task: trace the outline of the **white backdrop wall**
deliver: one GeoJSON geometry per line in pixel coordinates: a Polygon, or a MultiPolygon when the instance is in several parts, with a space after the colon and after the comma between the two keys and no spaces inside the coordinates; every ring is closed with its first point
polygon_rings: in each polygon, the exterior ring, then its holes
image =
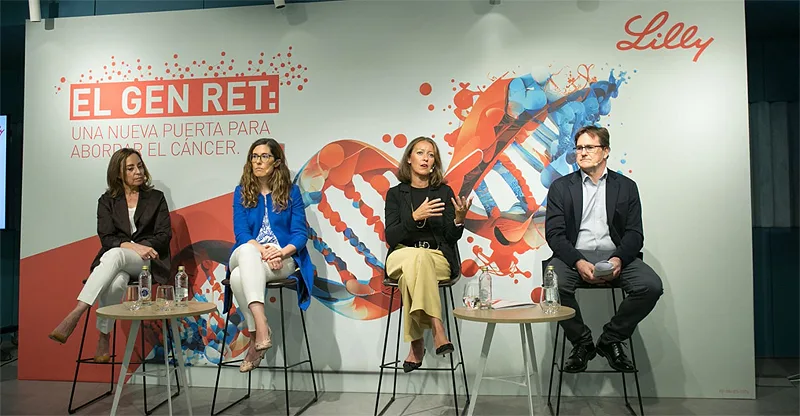
{"type": "MultiPolygon", "coordinates": [[[[249,144],[258,137],[272,136],[284,144],[296,182],[302,187],[314,238],[308,245],[319,273],[307,319],[315,363],[329,390],[374,391],[389,298],[378,291],[386,249],[382,236],[383,192],[397,182],[392,173],[408,139],[421,135],[433,136],[440,146],[450,182],[458,193],[477,195],[461,247],[465,279],[455,289],[456,298],[479,264],[493,268],[496,295],[508,299],[528,300],[541,281],[540,263],[551,255],[542,237],[546,190],[552,178],[574,171],[569,147],[573,130],[590,122],[610,128],[612,148],[610,167],[638,182],[643,204],[646,260],[663,278],[665,294],[633,338],[645,396],[754,398],[751,233],[744,21],[742,2],[504,2],[496,7],[482,1],[414,3],[387,1],[291,5],[282,11],[261,7],[61,19],[27,26],[22,238],[20,379],[69,379],[74,352],[39,342],[72,306],[98,245],[95,230],[96,200],[104,188],[109,153],[119,146],[139,146],[158,187],[166,192],[173,215],[173,256],[192,267],[196,298],[221,303],[222,253],[231,243],[230,202],[249,144]],[[202,98],[203,90],[222,93],[218,108],[202,98]],[[53,301],[45,316],[31,314],[42,298],[53,301]],[[148,88],[161,102],[144,98],[148,88]]],[[[195,384],[208,384],[225,315],[186,320],[183,336],[195,384]]],[[[487,375],[514,375],[522,366],[517,327],[497,330],[487,375]]],[[[618,377],[586,376],[567,386],[577,394],[619,394],[618,377]]],[[[606,296],[581,296],[584,314],[598,336],[611,308],[606,296]]],[[[469,372],[473,372],[484,327],[464,322],[461,336],[469,372]]],[[[536,326],[536,347],[544,377],[548,374],[554,327],[536,326]]],[[[432,383],[433,375],[402,376],[400,390],[447,389],[448,382],[432,383]]],[[[290,350],[299,351],[301,336],[292,295],[285,298],[292,315],[290,350]]],[[[506,386],[486,382],[483,393],[514,393],[506,386]]],[[[240,355],[245,345],[239,332],[229,352],[240,355]]],[[[237,385],[243,380],[231,373],[224,384],[237,385]]],[[[444,365],[445,361],[428,355],[425,362],[444,365]]],[[[277,326],[274,300],[268,312],[277,326]]]]}

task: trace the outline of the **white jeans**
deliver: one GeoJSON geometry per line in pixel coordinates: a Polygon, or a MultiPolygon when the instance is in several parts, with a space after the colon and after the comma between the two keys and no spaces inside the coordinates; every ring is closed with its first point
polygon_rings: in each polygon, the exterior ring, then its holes
{"type": "MultiPolygon", "coordinates": [[[[99,265],[92,271],[87,280],[77,299],[92,306],[97,300],[100,307],[121,303],[126,288],[131,275],[138,275],[141,271],[143,265],[150,265],[150,260],[144,261],[134,250],[122,248],[112,248],[101,256],[99,265]]],[[[97,316],[97,329],[107,335],[113,328],[115,320],[97,316]]]]}
{"type": "MultiPolygon", "coordinates": [[[[296,269],[295,261],[290,257],[283,260],[283,267],[278,270],[271,270],[266,261],[262,261],[260,251],[250,243],[245,243],[236,248],[231,256],[229,264],[231,269],[230,280],[230,285],[239,310],[244,315],[249,332],[255,331],[255,322],[248,305],[254,302],[265,303],[266,282],[288,278],[296,269]]],[[[276,244],[272,246],[281,249],[276,244]]]]}

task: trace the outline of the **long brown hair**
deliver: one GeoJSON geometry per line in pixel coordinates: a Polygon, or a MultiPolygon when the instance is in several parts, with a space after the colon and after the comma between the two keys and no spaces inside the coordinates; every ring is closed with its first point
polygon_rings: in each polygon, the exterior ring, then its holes
{"type": "Polygon", "coordinates": [[[408,162],[415,146],[420,142],[425,141],[431,144],[434,149],[434,170],[429,175],[429,186],[433,187],[437,187],[444,183],[443,169],[441,161],[440,154],[437,144],[429,137],[420,136],[414,139],[409,143],[404,152],[401,161],[398,172],[398,180],[403,183],[409,184],[411,181],[412,170],[410,165],[408,162]]]}
{"type": "Polygon", "coordinates": [[[152,179],[140,152],[131,148],[122,148],[113,153],[107,168],[107,188],[106,193],[115,198],[124,194],[125,163],[128,157],[135,154],[139,157],[142,163],[144,177],[145,179],[142,185],[138,186],[140,191],[148,190],[152,188],[151,181],[152,179]]]}
{"type": "Polygon", "coordinates": [[[267,145],[273,158],[273,169],[268,179],[268,184],[272,197],[274,210],[278,212],[287,208],[291,189],[291,175],[287,165],[285,154],[282,148],[278,142],[271,138],[261,138],[252,143],[246,155],[246,161],[243,168],[243,172],[239,183],[242,187],[242,205],[248,208],[252,208],[257,206],[260,187],[257,177],[254,175],[251,160],[254,149],[258,146],[263,145],[267,145]]]}

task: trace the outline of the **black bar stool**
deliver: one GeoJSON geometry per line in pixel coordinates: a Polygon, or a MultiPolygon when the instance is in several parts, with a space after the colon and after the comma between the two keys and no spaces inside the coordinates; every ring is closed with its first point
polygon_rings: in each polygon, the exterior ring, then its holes
{"type": "MultiPolygon", "coordinates": [[[[68,407],[68,414],[74,414],[79,410],[96,402],[112,394],[115,384],[115,365],[121,365],[122,361],[116,361],[116,335],[118,323],[115,321],[112,333],[112,347],[109,362],[95,362],[93,356],[88,358],[82,358],[83,349],[85,342],[86,333],[89,325],[89,316],[92,310],[91,306],[86,313],[76,365],[68,407]],[[74,397],[81,364],[98,365],[106,365],[110,367],[111,372],[109,389],[105,392],[94,398],[85,402],[77,407],[73,408],[74,397]]],[[[146,415],[150,415],[158,408],[162,405],[168,402],[168,398],[164,400],[151,409],[147,409],[147,387],[146,376],[142,375],[143,383],[143,401],[146,415]]],[[[171,370],[176,372],[176,377],[177,391],[171,396],[174,398],[180,394],[180,383],[177,376],[178,367],[176,366],[171,370]]],[[[145,351],[144,332],[145,326],[141,325],[141,348],[143,354],[145,351]]],[[[130,364],[142,364],[142,371],[146,371],[146,366],[147,360],[142,359],[142,361],[135,363],[130,364]]],[[[170,341],[169,345],[173,355],[173,363],[176,358],[172,349],[172,344],[170,341]]],[[[171,339],[173,335],[171,330],[168,326],[168,335],[171,339]]],[[[151,363],[161,363],[161,360],[150,360],[151,363]]],[[[86,280],[82,281],[85,285],[86,280]]],[[[166,355],[169,351],[165,351],[166,355]]]]}
{"type": "MultiPolygon", "coordinates": [[[[298,307],[301,318],[308,359],[289,365],[287,357],[283,289],[297,289],[297,285],[300,278],[299,271],[296,271],[297,279],[284,279],[267,283],[266,289],[279,289],[281,320],[281,335],[283,358],[283,366],[260,366],[253,370],[261,369],[284,370],[286,415],[290,415],[288,370],[305,363],[309,363],[314,391],[314,398],[304,405],[295,415],[299,415],[318,400],[318,395],[310,349],[303,310],[298,307]]],[[[233,295],[230,285],[230,270],[226,274],[226,279],[221,282],[225,288],[223,310],[227,311],[223,340],[220,344],[220,357],[211,408],[211,415],[216,416],[231,407],[250,397],[251,391],[252,371],[247,373],[247,393],[242,397],[217,412],[215,410],[219,381],[222,367],[238,367],[243,359],[224,361],[224,350],[228,336],[228,328],[233,306],[233,295]]]]}
{"type": "MultiPolygon", "coordinates": [[[[398,317],[397,339],[395,349],[395,361],[386,362],[386,352],[391,321],[392,304],[399,285],[397,281],[388,278],[383,281],[384,286],[391,288],[388,316],[382,355],[374,415],[378,415],[378,409],[380,400],[382,379],[384,369],[394,369],[392,396],[388,403],[381,409],[380,414],[385,412],[395,399],[396,395],[397,371],[401,369],[399,357],[399,348],[402,324],[402,298],[400,298],[400,306],[398,317]]],[[[458,349],[460,361],[455,363],[453,357],[454,353],[449,354],[450,360],[450,368],[430,368],[420,367],[414,371],[451,371],[454,403],[457,415],[459,409],[457,396],[456,377],[456,369],[460,366],[462,371],[466,396],[466,401],[462,413],[466,413],[470,400],[459,330],[457,320],[453,316],[453,324],[456,335],[456,340],[454,344],[458,349]]],[[[455,306],[452,288],[461,278],[459,277],[438,283],[444,303],[443,311],[448,340],[450,337],[450,319],[451,311],[448,305],[447,295],[449,291],[450,302],[455,306]]]]}
{"type": "MultiPolygon", "coordinates": [[[[560,325],[556,323],[556,331],[554,339],[553,358],[549,382],[548,395],[548,400],[547,404],[552,414],[559,415],[560,410],[561,392],[563,384],[564,365],[565,355],[565,348],[567,341],[565,332],[561,334],[561,342],[560,361],[557,362],[558,356],[557,352],[558,350],[560,325]],[[551,402],[554,375],[557,370],[559,377],[557,392],[557,400],[555,413],[551,402]]],[[[607,284],[587,285],[580,285],[575,289],[590,290],[610,290],[612,295],[612,301],[614,309],[616,315],[618,307],[616,295],[616,289],[620,290],[623,300],[626,296],[624,290],[607,284]]],[[[627,408],[634,416],[637,415],[629,400],[627,389],[626,374],[617,370],[612,369],[608,370],[586,370],[582,372],[595,374],[604,373],[619,373],[622,378],[623,391],[627,408]]],[[[644,416],[640,387],[638,376],[638,368],[636,364],[634,347],[632,340],[629,340],[632,361],[634,368],[633,372],[639,405],[640,415],[644,416]]],[[[550,259],[542,261],[542,272],[545,272],[550,259]]],[[[637,255],[641,260],[644,254],[640,253],[637,255]]]]}

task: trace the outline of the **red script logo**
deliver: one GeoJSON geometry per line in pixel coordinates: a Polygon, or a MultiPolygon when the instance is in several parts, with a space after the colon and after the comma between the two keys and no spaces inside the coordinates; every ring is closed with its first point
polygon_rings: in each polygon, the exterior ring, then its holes
{"type": "Polygon", "coordinates": [[[640,15],[634,16],[627,21],[625,25],[625,32],[634,38],[634,41],[625,40],[621,40],[616,43],[617,50],[624,51],[633,49],[638,50],[642,50],[651,49],[656,50],[664,48],[669,49],[678,49],[676,48],[689,49],[694,48],[698,49],[692,61],[697,62],[698,58],[712,42],[715,38],[711,37],[704,41],[699,37],[695,39],[698,29],[696,25],[686,27],[683,22],[677,22],[664,34],[658,31],[664,26],[669,17],[668,11],[662,11],[654,16],[642,31],[637,31],[631,28],[632,24],[643,17],[640,15]],[[649,42],[645,43],[649,36],[649,42]]]}

